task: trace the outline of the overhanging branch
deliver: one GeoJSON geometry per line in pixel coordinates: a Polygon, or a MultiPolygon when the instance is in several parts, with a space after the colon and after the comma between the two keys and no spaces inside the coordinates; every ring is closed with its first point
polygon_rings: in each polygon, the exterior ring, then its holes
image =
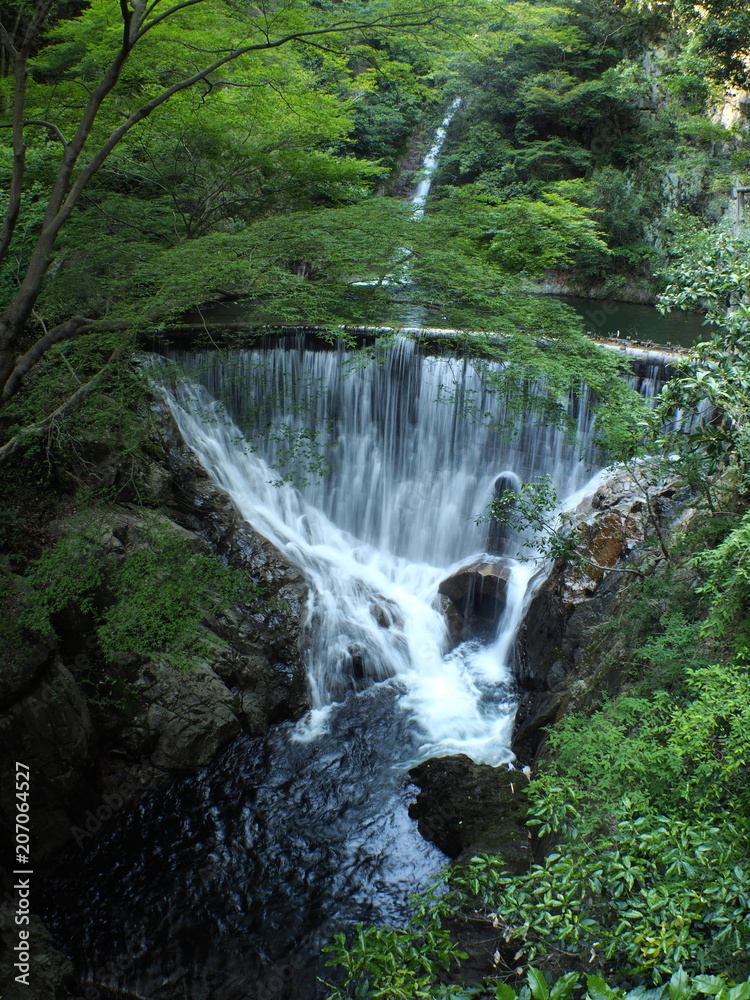
{"type": "MultiPolygon", "coordinates": [[[[59,127],[53,123],[42,120],[25,120],[21,123],[23,128],[33,125],[39,125],[44,127],[53,132],[63,146],[63,148],[66,148],[68,143],[59,127]]],[[[13,124],[1,124],[0,128],[5,129],[12,128],[13,124]]]]}
{"type": "Polygon", "coordinates": [[[24,429],[12,438],[0,448],[0,467],[22,448],[33,440],[43,436],[52,425],[69,410],[92,392],[99,384],[121,354],[121,349],[119,348],[113,352],[103,368],[55,410],[42,420],[24,429]]]}
{"type": "Polygon", "coordinates": [[[128,325],[124,323],[103,323],[80,316],[75,316],[51,329],[32,346],[16,363],[2,390],[2,403],[7,402],[19,389],[23,379],[48,351],[54,345],[65,340],[71,339],[94,329],[124,329],[128,325]]]}

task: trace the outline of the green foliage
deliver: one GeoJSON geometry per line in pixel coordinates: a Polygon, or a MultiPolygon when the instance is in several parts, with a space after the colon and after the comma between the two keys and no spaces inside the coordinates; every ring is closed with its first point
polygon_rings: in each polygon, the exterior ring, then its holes
{"type": "Polygon", "coordinates": [[[574,560],[576,556],[576,546],[578,537],[568,517],[558,514],[559,500],[551,476],[543,476],[529,482],[521,483],[519,491],[507,489],[493,499],[488,506],[488,517],[493,520],[522,534],[531,533],[525,537],[526,544],[532,545],[541,556],[556,559],[574,560]]]}
{"type": "Polygon", "coordinates": [[[261,592],[240,573],[221,564],[214,556],[196,549],[175,527],[168,527],[155,515],[145,521],[139,538],[123,546],[112,533],[105,515],[89,512],[68,525],[68,533],[55,545],[45,550],[20,581],[23,602],[17,617],[17,625],[33,633],[53,634],[60,616],[83,615],[94,622],[97,637],[107,660],[123,652],[147,656],[164,655],[183,668],[210,648],[201,626],[207,612],[241,601],[247,604],[258,600],[261,592]]]}
{"type": "Polygon", "coordinates": [[[727,312],[731,309],[737,310],[729,319],[732,329],[739,332],[746,328],[747,315],[740,305],[750,290],[750,241],[745,235],[736,235],[718,228],[706,228],[680,239],[678,246],[674,247],[672,264],[664,273],[666,287],[660,298],[660,311],[665,312],[672,308],[685,309],[705,309],[708,318],[721,323],[727,323],[727,312]]]}
{"type": "MultiPolygon", "coordinates": [[[[482,904],[509,935],[529,948],[530,958],[563,956],[584,963],[612,963],[624,973],[651,975],[655,981],[680,962],[694,973],[748,974],[750,875],[746,857],[748,792],[743,778],[750,763],[750,674],[745,662],[685,668],[687,696],[677,704],[665,690],[645,699],[624,695],[592,716],[567,716],[551,733],[547,764],[530,786],[531,820],[540,836],[555,834],[558,847],[525,875],[509,876],[499,859],[479,859],[452,880],[458,894],[451,902],[462,906],[482,904]]],[[[647,643],[639,655],[657,660],[673,655],[675,639],[686,646],[690,632],[684,621],[670,622],[671,637],[647,643]]]]}
{"type": "Polygon", "coordinates": [[[748,362],[748,334],[725,328],[708,340],[697,345],[682,363],[680,376],[670,381],[663,391],[656,413],[667,431],[661,435],[658,443],[662,450],[679,454],[687,475],[692,480],[708,476],[715,477],[721,472],[733,474],[741,489],[747,481],[750,458],[750,442],[747,419],[750,412],[750,366],[748,362]],[[684,412],[697,414],[697,419],[692,426],[684,428],[680,417],[684,412]]]}
{"type": "MultiPolygon", "coordinates": [[[[450,133],[440,173],[441,195],[467,185],[526,211],[540,213],[539,198],[555,193],[568,197],[565,185],[580,184],[578,202],[602,231],[609,253],[576,253],[552,263],[543,259],[549,226],[540,220],[540,230],[526,241],[530,251],[542,241],[538,270],[563,268],[581,279],[599,284],[611,274],[648,277],[664,258],[663,243],[672,226],[658,221],[666,209],[676,209],[696,219],[716,218],[711,199],[719,192],[728,199],[732,186],[731,131],[707,120],[706,104],[720,99],[708,80],[706,55],[693,31],[673,30],[668,53],[655,50],[654,40],[664,33],[663,5],[611,4],[590,0],[573,4],[515,4],[481,36],[473,63],[466,59],[461,67],[470,96],[450,133]],[[644,44],[651,46],[647,61],[643,59],[644,44]]],[[[503,253],[512,251],[516,241],[513,235],[503,253]]]]}
{"type": "Polygon", "coordinates": [[[704,632],[709,635],[725,638],[731,636],[739,650],[750,646],[750,514],[745,514],[738,524],[718,546],[696,555],[693,560],[704,576],[704,580],[698,591],[706,596],[709,602],[709,614],[704,626],[704,632]]]}
{"type": "MultiPolygon", "coordinates": [[[[743,831],[726,822],[722,828],[690,823],[665,816],[641,815],[625,797],[611,821],[612,831],[589,838],[577,849],[575,835],[565,838],[559,848],[526,875],[509,876],[496,859],[477,859],[451,880],[455,891],[475,897],[473,887],[479,881],[481,903],[492,911],[503,930],[512,937],[525,942],[532,960],[538,956],[565,954],[582,965],[605,962],[635,974],[649,973],[655,983],[679,963],[690,963],[691,970],[712,972],[729,967],[748,968],[743,958],[750,934],[747,917],[750,888],[750,873],[741,844],[743,831]]],[[[567,818],[567,829],[574,829],[578,814],[574,807],[567,818]]]]}
{"type": "MultiPolygon", "coordinates": [[[[141,368],[128,350],[134,343],[134,336],[125,334],[92,333],[83,338],[54,346],[27,379],[24,392],[16,396],[2,408],[0,424],[4,436],[10,437],[57,409],[78,389],[101,370],[106,369],[105,376],[94,391],[83,400],[51,423],[44,438],[33,443],[26,450],[30,467],[35,469],[40,483],[59,483],[68,478],[80,483],[97,474],[92,464],[93,456],[101,460],[106,453],[117,455],[124,470],[135,461],[136,454],[142,446],[145,432],[144,414],[148,385],[141,375],[141,368]],[[113,361],[113,351],[120,351],[113,361]]],[[[143,490],[143,501],[149,503],[147,495],[143,490]]],[[[141,491],[134,482],[135,492],[141,491]]]]}
{"type": "MultiPolygon", "coordinates": [[[[651,579],[630,587],[633,597],[626,606],[631,629],[619,654],[635,663],[630,689],[590,715],[568,714],[551,730],[543,767],[529,786],[531,807],[528,825],[555,847],[545,860],[522,875],[510,875],[500,858],[477,858],[448,874],[449,892],[433,904],[443,916],[480,912],[519,958],[552,969],[585,970],[592,998],[622,998],[625,990],[610,986],[590,971],[604,968],[616,983],[657,982],[679,969],[653,996],[676,997],[719,993],[745,996],[741,988],[729,984],[750,974],[750,868],[747,861],[750,801],[746,778],[750,767],[750,674],[745,653],[732,663],[718,665],[710,658],[713,643],[688,585],[670,577],[666,580],[651,579]]],[[[511,986],[488,980],[473,988],[425,986],[410,996],[511,997],[511,986]]],[[[529,972],[529,995],[543,998],[548,987],[539,971],[529,972]]],[[[383,936],[369,940],[373,951],[392,946],[383,936]]],[[[633,995],[652,996],[641,984],[633,995]]],[[[358,980],[355,975],[346,979],[351,991],[358,980]]]]}
{"type": "MultiPolygon", "coordinates": [[[[705,65],[708,75],[723,82],[728,82],[740,87],[746,87],[748,82],[747,52],[750,47],[750,16],[743,0],[708,0],[698,8],[688,0],[666,0],[661,6],[663,16],[671,17],[677,24],[688,27],[699,41],[701,49],[706,54],[705,65]]],[[[652,6],[644,0],[629,0],[628,7],[641,9],[652,6]]]]}
{"type": "Polygon", "coordinates": [[[488,250],[488,257],[498,261],[505,270],[511,273],[540,273],[546,270],[567,265],[577,260],[600,261],[608,256],[608,248],[598,234],[596,226],[581,207],[558,194],[549,191],[540,202],[512,199],[488,215],[488,222],[494,232],[488,250]]]}
{"type": "MultiPolygon", "coordinates": [[[[434,980],[428,982],[418,975],[382,988],[381,984],[388,981],[389,973],[382,979],[376,972],[376,979],[358,977],[358,972],[344,944],[343,936],[337,936],[336,943],[328,950],[335,958],[330,964],[340,964],[345,970],[345,986],[329,986],[328,1000],[341,1000],[345,997],[358,997],[368,1000],[391,997],[395,1000],[533,1000],[567,1000],[574,996],[583,1000],[691,1000],[699,996],[715,997],[719,1000],[748,1000],[750,996],[750,980],[734,985],[724,977],[707,975],[690,975],[680,965],[668,978],[649,989],[641,985],[629,990],[611,985],[598,974],[572,972],[561,976],[550,984],[541,970],[532,966],[527,969],[525,984],[514,987],[500,978],[486,978],[481,985],[467,987],[459,984],[441,985],[434,980]]],[[[351,943],[355,950],[369,946],[369,955],[363,964],[369,969],[378,968],[389,960],[383,952],[392,949],[395,943],[385,929],[367,941],[358,937],[362,929],[359,925],[356,942],[351,943]]]]}
{"type": "Polygon", "coordinates": [[[414,998],[431,996],[430,988],[438,975],[468,956],[459,949],[449,930],[441,924],[441,907],[432,905],[436,901],[418,900],[408,926],[402,929],[356,926],[354,935],[348,941],[343,933],[337,934],[326,950],[330,957],[326,964],[342,966],[344,973],[344,986],[332,988],[329,1000],[344,1000],[351,997],[381,998],[385,1000],[410,1000],[414,998]]]}

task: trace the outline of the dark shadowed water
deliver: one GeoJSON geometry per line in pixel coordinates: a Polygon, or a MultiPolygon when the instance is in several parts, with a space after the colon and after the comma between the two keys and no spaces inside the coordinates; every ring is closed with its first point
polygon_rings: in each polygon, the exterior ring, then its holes
{"type": "Polygon", "coordinates": [[[241,737],[208,768],[120,810],[96,837],[62,858],[49,896],[54,898],[47,915],[56,934],[69,948],[85,983],[123,988],[145,997],[237,1000],[308,1000],[326,993],[318,978],[332,975],[319,958],[320,949],[338,929],[349,931],[355,922],[404,921],[410,893],[426,888],[445,862],[442,854],[421,838],[406,808],[416,789],[407,789],[406,755],[417,750],[417,739],[408,715],[397,707],[398,688],[383,683],[333,709],[326,733],[309,742],[296,741],[292,725],[278,726],[266,739],[241,737]]]}

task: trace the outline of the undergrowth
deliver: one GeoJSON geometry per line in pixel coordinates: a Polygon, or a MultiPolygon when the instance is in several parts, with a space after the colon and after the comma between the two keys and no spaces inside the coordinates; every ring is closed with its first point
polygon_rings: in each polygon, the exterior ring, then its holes
{"type": "Polygon", "coordinates": [[[81,616],[93,621],[96,638],[107,661],[124,652],[147,656],[166,655],[177,665],[186,669],[195,658],[210,651],[217,638],[209,637],[202,624],[207,613],[236,603],[255,604],[264,596],[261,588],[240,571],[224,565],[213,555],[196,549],[195,542],[154,514],[143,514],[138,539],[123,544],[113,535],[105,514],[93,512],[77,516],[67,527],[67,533],[53,546],[46,548],[23,576],[4,576],[4,605],[17,613],[4,619],[0,636],[7,649],[23,635],[54,636],[66,627],[66,621],[81,616]]]}
{"type": "Polygon", "coordinates": [[[440,945],[425,955],[423,931],[414,926],[391,941],[383,928],[360,929],[357,940],[337,940],[332,958],[345,969],[344,983],[330,997],[469,997],[510,999],[515,996],[540,996],[528,985],[517,995],[505,981],[528,969],[529,983],[561,976],[549,996],[566,996],[580,988],[580,975],[586,974],[590,998],[622,997],[625,989],[636,988],[635,996],[718,994],[723,990],[742,997],[750,986],[727,986],[750,975],[750,650],[741,642],[750,602],[750,582],[745,569],[750,520],[740,514],[724,527],[697,516],[674,564],[662,561],[656,574],[623,584],[613,618],[591,630],[586,640],[590,665],[603,663],[618,679],[615,692],[587,711],[565,715],[550,731],[539,772],[529,784],[529,826],[543,857],[524,874],[511,874],[500,857],[478,856],[448,872],[443,890],[430,896],[431,918],[440,925],[440,945]],[[461,957],[448,929],[460,918],[484,924],[496,941],[495,962],[499,978],[472,987],[441,986],[448,969],[461,957]],[[421,957],[417,975],[399,960],[414,949],[421,957]],[[707,523],[716,547],[703,549],[707,523]],[[653,987],[672,975],[669,987],[653,987]]]}

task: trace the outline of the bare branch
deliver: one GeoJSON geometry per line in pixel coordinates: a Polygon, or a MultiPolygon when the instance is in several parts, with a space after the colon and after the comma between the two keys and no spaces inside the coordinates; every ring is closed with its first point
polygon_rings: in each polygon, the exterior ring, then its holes
{"type": "Polygon", "coordinates": [[[31,441],[44,435],[47,430],[51,426],[71,408],[87,396],[97,387],[122,352],[118,347],[112,354],[102,369],[87,382],[79,387],[64,403],[42,420],[24,429],[0,448],[0,466],[10,459],[16,452],[31,441]]]}
{"type": "Polygon", "coordinates": [[[630,574],[636,575],[645,579],[645,574],[639,569],[635,567],[626,567],[608,566],[600,564],[588,556],[584,556],[583,561],[585,565],[604,572],[610,572],[630,574]]]}

